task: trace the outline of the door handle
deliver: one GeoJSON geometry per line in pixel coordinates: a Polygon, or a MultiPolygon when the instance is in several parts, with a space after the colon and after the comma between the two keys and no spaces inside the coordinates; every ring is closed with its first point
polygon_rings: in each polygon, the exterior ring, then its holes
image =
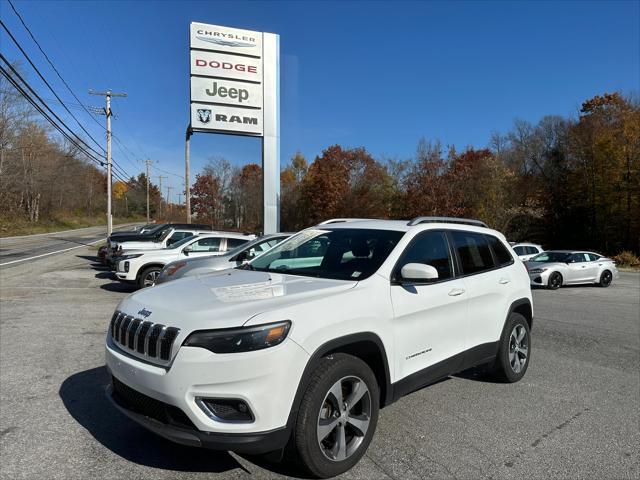
{"type": "Polygon", "coordinates": [[[506,278],[502,277],[504,278],[500,278],[499,283],[502,284],[506,284],[510,283],[510,279],[506,278]]]}
{"type": "Polygon", "coordinates": [[[449,296],[458,296],[463,294],[464,292],[465,294],[465,289],[459,288],[455,288],[451,290],[448,293],[449,296]]]}

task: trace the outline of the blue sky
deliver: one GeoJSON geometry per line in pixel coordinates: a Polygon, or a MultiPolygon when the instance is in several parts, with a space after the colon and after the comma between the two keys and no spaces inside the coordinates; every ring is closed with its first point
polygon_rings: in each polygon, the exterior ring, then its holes
{"type": "MultiPolygon", "coordinates": [[[[188,31],[191,20],[281,34],[281,145],[283,165],[299,149],[311,160],[324,148],[334,143],[365,147],[376,156],[408,158],[422,136],[461,148],[469,145],[485,147],[492,131],[507,131],[516,117],[535,122],[546,114],[576,115],[582,100],[606,91],[638,92],[640,85],[640,1],[605,2],[279,2],[15,1],[16,7],[69,84],[87,105],[101,105],[102,98],[87,95],[88,88],[128,92],[128,98],[114,101],[114,133],[127,147],[126,154],[114,143],[114,157],[131,175],[142,169],[139,159],[151,157],[161,169],[182,175],[189,99],[188,31]]],[[[260,160],[260,141],[254,138],[199,134],[192,138],[192,176],[199,171],[211,155],[223,156],[238,164],[260,160]]],[[[1,17],[64,99],[74,101],[41,56],[5,0],[0,0],[1,17]]],[[[53,98],[24,62],[23,68],[32,84],[45,99],[53,98]]],[[[14,61],[21,57],[3,32],[0,38],[3,53],[14,61]]],[[[96,138],[102,138],[98,127],[80,110],[72,110],[96,138]]],[[[181,179],[172,175],[170,185],[182,189],[181,179]]],[[[61,106],[50,103],[65,119],[61,106]]]]}

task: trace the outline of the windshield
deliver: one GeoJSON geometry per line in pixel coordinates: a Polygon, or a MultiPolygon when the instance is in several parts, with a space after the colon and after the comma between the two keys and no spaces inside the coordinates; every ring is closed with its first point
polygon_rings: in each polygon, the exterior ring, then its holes
{"type": "Polygon", "coordinates": [[[172,249],[179,248],[187,243],[192,240],[197,236],[195,235],[191,235],[183,239],[174,243],[167,247],[164,248],[166,249],[172,249]]]}
{"type": "Polygon", "coordinates": [[[172,227],[168,226],[168,227],[163,228],[154,235],[156,243],[157,242],[161,242],[169,235],[172,230],[172,227]]]}
{"type": "Polygon", "coordinates": [[[246,266],[247,269],[344,280],[362,280],[373,274],[389,255],[405,232],[368,229],[308,229],[281,243],[246,266]]]}
{"type": "Polygon", "coordinates": [[[270,237],[261,237],[249,242],[240,245],[233,249],[228,251],[225,255],[229,256],[233,256],[256,245],[261,243],[268,242],[276,241],[280,242],[289,237],[289,235],[284,235],[281,237],[276,236],[270,237]]]}
{"type": "Polygon", "coordinates": [[[558,252],[548,251],[539,254],[528,261],[533,262],[565,262],[571,254],[567,252],[558,252]]]}

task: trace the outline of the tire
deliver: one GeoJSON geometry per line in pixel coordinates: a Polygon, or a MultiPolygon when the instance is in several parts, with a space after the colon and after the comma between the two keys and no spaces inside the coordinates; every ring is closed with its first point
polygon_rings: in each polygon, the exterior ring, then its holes
{"type": "Polygon", "coordinates": [[[612,272],[608,271],[610,270],[606,270],[602,272],[602,273],[599,280],[598,285],[603,288],[606,288],[610,286],[612,282],[613,278],[612,272]]]}
{"type": "Polygon", "coordinates": [[[497,380],[508,383],[515,383],[522,379],[528,368],[531,357],[531,337],[529,325],[524,316],[518,313],[512,312],[509,316],[504,328],[499,344],[499,348],[497,356],[491,370],[492,376],[497,380]]]}
{"type": "Polygon", "coordinates": [[[145,268],[139,275],[137,280],[137,284],[140,289],[145,288],[152,285],[148,283],[154,281],[160,273],[163,267],[155,266],[150,266],[152,267],[145,268]]]}
{"type": "Polygon", "coordinates": [[[563,278],[561,274],[558,272],[552,272],[549,277],[547,285],[549,289],[554,290],[555,290],[561,287],[563,282],[563,278]]]}
{"type": "Polygon", "coordinates": [[[294,457],[308,473],[317,478],[328,478],[344,473],[355,465],[366,451],[374,434],[377,423],[379,407],[379,388],[375,376],[366,363],[359,359],[350,355],[338,353],[322,359],[314,371],[301,401],[294,430],[294,437],[291,445],[294,457]],[[339,407],[339,403],[346,403],[354,392],[361,396],[350,408],[339,407]]]}

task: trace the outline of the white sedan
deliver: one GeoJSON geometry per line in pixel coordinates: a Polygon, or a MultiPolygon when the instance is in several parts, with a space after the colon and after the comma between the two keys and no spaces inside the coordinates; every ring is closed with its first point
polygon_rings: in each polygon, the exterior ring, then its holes
{"type": "Polygon", "coordinates": [[[227,249],[228,245],[237,245],[255,239],[254,235],[227,233],[205,233],[195,236],[191,236],[180,241],[167,248],[152,250],[133,250],[124,252],[117,260],[115,276],[118,280],[129,283],[135,283],[141,288],[152,286],[165,265],[174,261],[187,258],[195,258],[203,256],[222,255],[227,249]]]}
{"type": "Polygon", "coordinates": [[[602,287],[608,287],[619,274],[616,266],[613,260],[593,252],[583,251],[558,250],[543,252],[529,260],[526,264],[532,286],[544,286],[555,290],[563,285],[580,284],[597,284],[602,287]]]}

